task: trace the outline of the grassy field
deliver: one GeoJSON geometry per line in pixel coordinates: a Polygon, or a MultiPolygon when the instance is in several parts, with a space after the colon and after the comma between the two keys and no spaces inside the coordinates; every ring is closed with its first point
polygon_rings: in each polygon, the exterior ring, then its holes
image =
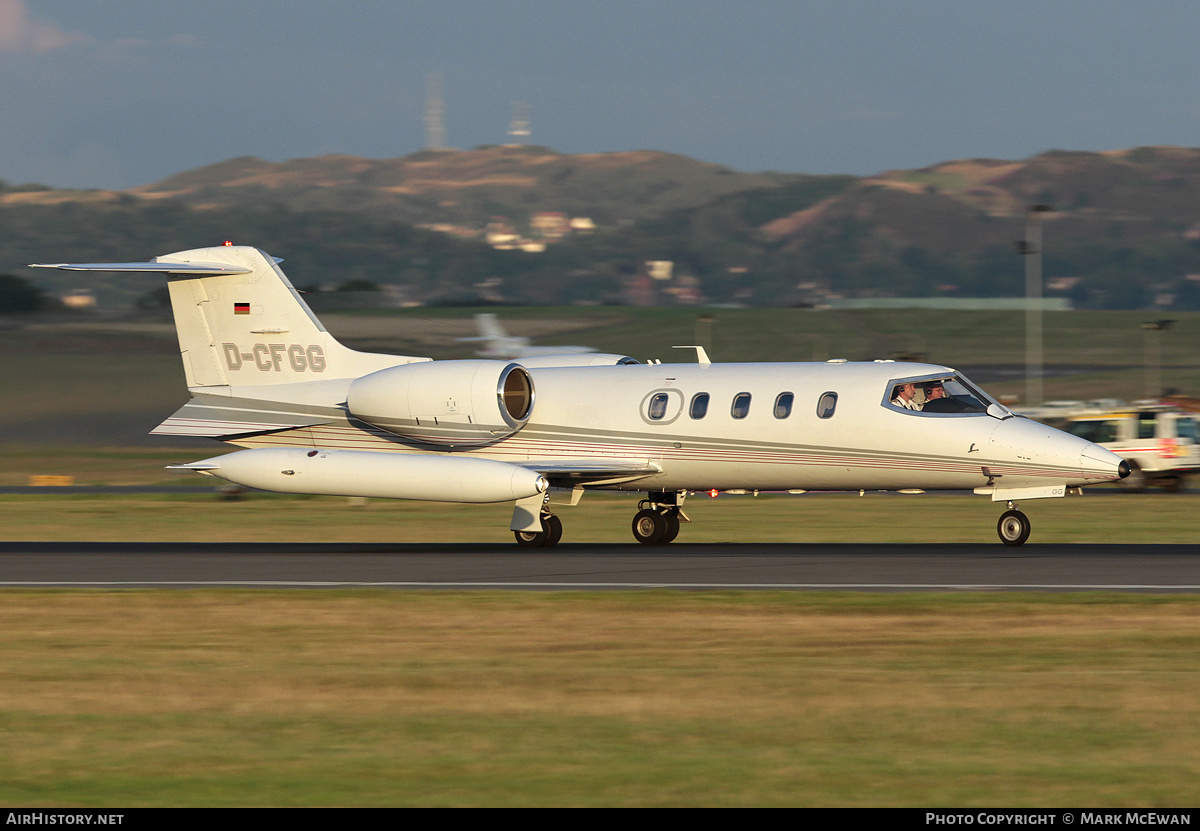
{"type": "Polygon", "coordinates": [[[791,593],[555,593],[13,591],[0,607],[1,804],[46,806],[235,805],[615,806],[1188,806],[1200,795],[1200,741],[1196,736],[1200,600],[1186,597],[1042,596],[869,596],[791,593]]]}
{"type": "MultiPolygon", "coordinates": [[[[78,496],[0,495],[0,526],[9,541],[225,541],[230,542],[513,543],[509,526],[512,504],[469,506],[436,503],[254,494],[231,502],[208,490],[195,495],[78,496]]],[[[870,494],[833,494],[691,497],[684,506],[693,523],[683,525],[677,543],[884,543],[895,542],[982,543],[999,545],[994,527],[1003,507],[979,496],[870,494]]],[[[1081,497],[1025,501],[1020,504],[1033,523],[1032,543],[1196,543],[1200,496],[1193,494],[1087,494],[1081,497]]],[[[563,543],[633,543],[630,529],[638,494],[588,494],[577,507],[560,507],[557,511],[564,524],[563,543]]]]}
{"type": "MultiPolygon", "coordinates": [[[[1200,598],[1103,595],[893,595],[734,593],[500,593],[5,590],[0,596],[0,737],[0,804],[52,806],[229,805],[644,805],[1187,806],[1200,796],[1200,737],[1196,736],[1200,598]]],[[[171,328],[124,329],[55,326],[0,331],[7,358],[0,412],[0,485],[25,485],[31,474],[71,475],[78,484],[197,484],[162,467],[224,452],[218,443],[162,441],[143,435],[187,399],[171,328]]],[[[718,361],[888,357],[904,351],[957,367],[1023,363],[1022,317],[1005,313],[859,312],[715,310],[712,324],[697,321],[698,310],[570,309],[501,311],[512,333],[669,361],[673,344],[704,343],[718,361]]],[[[511,543],[508,507],[255,495],[227,502],[201,486],[193,496],[0,496],[0,526],[9,540],[449,541],[511,543]]],[[[999,507],[983,497],[852,495],[690,498],[680,542],[977,542],[993,544],[999,507]]],[[[1032,543],[1196,542],[1197,495],[1095,495],[1021,503],[1034,523],[1032,543]]],[[[1046,361],[1095,369],[1045,382],[1047,398],[1142,395],[1143,313],[1076,313],[1047,316],[1046,361]]],[[[332,316],[329,329],[357,347],[445,357],[469,357],[470,310],[419,310],[388,317],[332,316]]],[[[563,508],[565,554],[575,542],[628,543],[636,495],[589,494],[577,508],[563,508]]],[[[1177,315],[1181,323],[1163,339],[1164,383],[1197,393],[1200,315],[1177,315]]],[[[1016,380],[987,385],[995,394],[1021,394],[1016,380]]]]}

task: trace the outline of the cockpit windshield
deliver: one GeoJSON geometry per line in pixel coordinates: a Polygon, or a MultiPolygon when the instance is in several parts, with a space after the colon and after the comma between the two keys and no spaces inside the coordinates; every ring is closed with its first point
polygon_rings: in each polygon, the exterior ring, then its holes
{"type": "Polygon", "coordinates": [[[962,375],[956,374],[900,378],[889,381],[884,400],[885,406],[915,413],[935,415],[970,415],[989,414],[993,406],[1008,416],[1008,411],[962,375]]]}

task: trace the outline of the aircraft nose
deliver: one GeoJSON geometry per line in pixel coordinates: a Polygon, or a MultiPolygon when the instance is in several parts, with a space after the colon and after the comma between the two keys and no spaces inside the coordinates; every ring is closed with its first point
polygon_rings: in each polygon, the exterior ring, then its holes
{"type": "Polygon", "coordinates": [[[1081,471],[1087,480],[1096,482],[1109,481],[1124,478],[1130,474],[1131,470],[1129,463],[1121,457],[1104,448],[1088,442],[1083,449],[1080,456],[1081,471]]]}

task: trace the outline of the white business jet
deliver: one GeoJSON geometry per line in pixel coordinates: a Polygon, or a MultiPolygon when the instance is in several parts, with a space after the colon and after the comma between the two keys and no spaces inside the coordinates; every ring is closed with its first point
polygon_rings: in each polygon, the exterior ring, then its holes
{"type": "Polygon", "coordinates": [[[160,435],[212,437],[247,449],[178,467],[268,491],[473,503],[514,502],[511,529],[522,547],[554,546],[563,527],[551,504],[576,504],[587,488],[645,492],[633,523],[633,536],[643,544],[664,544],[677,537],[688,492],[719,491],[971,489],[1008,505],[997,526],[1005,545],[1021,545],[1030,535],[1030,520],[1014,506],[1017,500],[1064,496],[1084,485],[1126,477],[1129,463],[1095,444],[1014,415],[953,369],[938,365],[865,362],[714,364],[695,346],[696,364],[640,364],[627,356],[596,353],[547,356],[512,361],[431,359],[356,352],[331,337],[277,265],[280,261],[255,248],[230,245],[173,253],[140,263],[42,265],[68,270],[166,273],[191,400],[152,432],[160,435]]]}

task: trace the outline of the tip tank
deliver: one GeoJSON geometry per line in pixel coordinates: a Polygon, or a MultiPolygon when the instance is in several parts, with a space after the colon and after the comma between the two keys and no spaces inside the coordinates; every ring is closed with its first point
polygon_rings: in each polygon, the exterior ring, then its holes
{"type": "Polygon", "coordinates": [[[513,464],[477,457],[302,448],[259,448],[239,451],[186,465],[174,466],[215,475],[243,486],[276,492],[390,498],[463,503],[493,503],[523,499],[546,491],[549,483],[539,472],[513,464]]]}

